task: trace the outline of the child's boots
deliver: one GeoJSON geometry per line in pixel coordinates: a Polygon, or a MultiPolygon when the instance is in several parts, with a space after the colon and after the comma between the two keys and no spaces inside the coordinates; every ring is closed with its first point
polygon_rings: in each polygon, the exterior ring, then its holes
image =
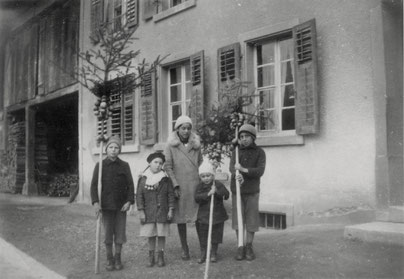
{"type": "Polygon", "coordinates": [[[210,256],[210,261],[213,263],[217,262],[217,257],[218,243],[212,243],[211,255],[210,256]]]}
{"type": "Polygon", "coordinates": [[[121,262],[121,253],[116,253],[115,256],[115,269],[118,270],[122,270],[123,268],[123,266],[121,262]]]}
{"type": "Polygon", "coordinates": [[[148,263],[147,267],[153,267],[155,264],[155,252],[154,250],[150,250],[149,253],[149,265],[148,263]]]}
{"type": "Polygon", "coordinates": [[[201,255],[198,261],[199,264],[201,264],[205,262],[206,258],[206,254],[207,252],[205,247],[202,247],[201,250],[201,255]]]}
{"type": "Polygon", "coordinates": [[[159,252],[158,250],[158,254],[157,263],[158,267],[164,267],[165,265],[164,254],[164,250],[160,250],[159,252]]]}
{"type": "Polygon", "coordinates": [[[105,267],[107,271],[113,271],[115,268],[115,263],[112,250],[112,245],[107,244],[106,246],[107,262],[105,267]]]}
{"type": "Polygon", "coordinates": [[[247,243],[246,246],[246,259],[247,261],[251,261],[255,259],[255,255],[252,247],[252,243],[247,243]]]}

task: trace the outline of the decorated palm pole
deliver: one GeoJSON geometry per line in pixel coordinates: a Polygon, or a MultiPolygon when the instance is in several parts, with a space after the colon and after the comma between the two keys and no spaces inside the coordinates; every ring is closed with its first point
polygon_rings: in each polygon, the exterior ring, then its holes
{"type": "MultiPolygon", "coordinates": [[[[208,278],[209,270],[210,256],[211,250],[212,244],[211,246],[212,236],[213,217],[214,205],[214,195],[215,194],[211,195],[210,207],[209,216],[208,235],[207,246],[206,261],[205,270],[204,279],[207,279],[208,278]]],[[[213,183],[212,187],[215,187],[215,184],[213,183]]]]}
{"type": "MultiPolygon", "coordinates": [[[[101,132],[97,140],[99,144],[100,149],[99,156],[99,161],[98,180],[97,189],[99,200],[99,206],[101,209],[102,203],[102,199],[101,195],[102,191],[102,172],[103,150],[104,142],[106,142],[108,138],[106,137],[104,132],[105,128],[105,123],[112,114],[112,113],[109,109],[109,101],[106,94],[104,94],[100,97],[98,97],[94,107],[94,113],[97,118],[101,123],[101,132]]],[[[98,274],[100,269],[100,248],[101,238],[100,240],[101,232],[101,228],[102,212],[99,212],[97,216],[96,235],[95,263],[95,273],[98,274]]]]}
{"type": "MultiPolygon", "coordinates": [[[[236,180],[235,178],[236,186],[236,194],[237,212],[238,234],[238,247],[243,247],[244,245],[244,232],[243,219],[241,209],[242,211],[241,202],[240,183],[237,177],[240,173],[239,170],[235,170],[236,180]]],[[[235,130],[235,137],[233,141],[235,145],[235,165],[239,165],[239,156],[238,135],[239,127],[243,125],[244,118],[245,118],[243,114],[234,112],[231,116],[231,128],[235,130]]]]}

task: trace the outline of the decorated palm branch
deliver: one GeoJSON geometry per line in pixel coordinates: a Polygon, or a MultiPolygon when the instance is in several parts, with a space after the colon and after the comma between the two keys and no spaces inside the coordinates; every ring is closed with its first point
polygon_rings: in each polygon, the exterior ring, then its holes
{"type": "MultiPolygon", "coordinates": [[[[78,72],[77,80],[93,94],[96,98],[93,109],[98,122],[102,124],[100,128],[101,132],[97,139],[100,147],[99,164],[98,188],[99,205],[101,209],[101,191],[102,187],[101,183],[102,173],[103,145],[109,138],[105,133],[105,122],[113,115],[110,109],[111,93],[122,95],[143,85],[146,76],[155,71],[157,66],[161,63],[162,59],[158,57],[151,63],[146,63],[144,59],[140,64],[135,62],[140,53],[140,50],[134,50],[133,43],[137,39],[133,36],[137,28],[128,28],[124,26],[118,30],[111,30],[110,24],[106,24],[96,29],[91,38],[93,42],[98,42],[99,44],[93,48],[78,54],[81,62],[80,68],[78,72]]],[[[95,268],[95,273],[99,273],[100,238],[101,222],[101,214],[98,214],[97,222],[96,235],[95,268]]]]}

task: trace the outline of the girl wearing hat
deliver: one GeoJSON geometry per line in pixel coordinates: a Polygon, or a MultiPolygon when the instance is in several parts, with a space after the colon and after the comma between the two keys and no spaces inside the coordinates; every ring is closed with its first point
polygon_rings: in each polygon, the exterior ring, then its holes
{"type": "Polygon", "coordinates": [[[141,225],[140,236],[144,236],[148,237],[149,251],[149,262],[148,267],[153,267],[155,264],[155,258],[156,240],[157,242],[157,255],[158,253],[157,265],[161,267],[165,266],[164,253],[166,236],[169,236],[169,223],[173,217],[174,201],[174,195],[171,181],[162,168],[165,161],[165,156],[159,152],[151,153],[147,158],[148,166],[139,179],[137,189],[137,205],[140,216],[141,225]]]}
{"type": "Polygon", "coordinates": [[[106,246],[107,262],[106,268],[109,272],[115,269],[119,270],[123,268],[121,261],[121,252],[122,246],[126,241],[126,213],[134,202],[134,186],[130,168],[128,163],[118,158],[121,148],[121,143],[118,137],[111,136],[106,145],[106,152],[107,156],[102,162],[102,173],[101,208],[99,203],[98,188],[98,184],[99,162],[95,166],[91,183],[91,195],[92,203],[96,209],[96,214],[102,213],[102,219],[104,226],[105,234],[105,238],[104,242],[106,246]],[[113,255],[113,244],[115,244],[115,255],[113,255]]]}
{"type": "Polygon", "coordinates": [[[238,134],[238,141],[240,145],[239,156],[239,163],[235,164],[235,152],[233,152],[230,162],[232,200],[232,226],[238,237],[237,201],[236,203],[236,178],[240,183],[241,204],[243,224],[247,232],[245,246],[239,248],[236,256],[236,260],[241,260],[245,259],[249,261],[254,260],[255,256],[252,245],[255,233],[259,228],[259,207],[260,177],[264,174],[266,163],[266,155],[262,148],[258,147],[255,142],[257,132],[254,126],[249,124],[245,124],[240,127],[238,134]],[[236,169],[240,172],[238,176],[235,175],[236,169]]]}
{"type": "Polygon", "coordinates": [[[199,205],[196,223],[195,224],[200,244],[201,256],[198,263],[204,263],[206,259],[208,240],[209,220],[211,197],[214,194],[214,201],[212,227],[212,240],[211,238],[212,248],[210,258],[211,262],[217,262],[217,253],[218,245],[223,241],[224,222],[229,218],[224,207],[223,200],[227,200],[229,197],[229,192],[221,182],[215,180],[215,173],[213,165],[206,161],[199,167],[199,173],[201,180],[196,189],[195,196],[195,200],[199,205]]]}
{"type": "Polygon", "coordinates": [[[192,122],[190,118],[186,116],[180,116],[176,121],[174,131],[169,137],[164,152],[166,158],[165,169],[172,181],[174,188],[174,193],[176,198],[173,222],[177,224],[182,250],[183,252],[181,258],[188,261],[190,258],[187,240],[187,228],[186,223],[195,223],[198,206],[194,199],[194,194],[196,186],[199,182],[198,168],[202,162],[201,145],[199,136],[192,132],[192,122]]]}

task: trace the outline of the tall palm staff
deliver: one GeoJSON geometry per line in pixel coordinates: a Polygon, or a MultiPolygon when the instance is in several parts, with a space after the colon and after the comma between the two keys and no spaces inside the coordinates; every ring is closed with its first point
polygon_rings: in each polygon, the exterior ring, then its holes
{"type": "MultiPolygon", "coordinates": [[[[207,247],[206,258],[207,258],[206,262],[204,279],[206,279],[208,278],[209,268],[211,250],[212,244],[211,246],[212,236],[213,217],[214,205],[214,195],[215,194],[211,195],[210,207],[209,218],[209,223],[208,236],[207,247]]],[[[212,189],[215,185],[213,182],[212,189]]]]}

